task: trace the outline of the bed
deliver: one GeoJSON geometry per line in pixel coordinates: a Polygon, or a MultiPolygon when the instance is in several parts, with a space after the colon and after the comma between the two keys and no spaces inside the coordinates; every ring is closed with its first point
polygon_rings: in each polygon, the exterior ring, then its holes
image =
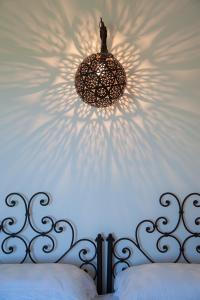
{"type": "Polygon", "coordinates": [[[57,299],[62,300],[68,299],[87,300],[93,299],[102,293],[102,248],[103,238],[99,233],[95,240],[87,238],[76,239],[76,234],[75,229],[71,222],[66,219],[57,220],[51,215],[39,216],[43,210],[47,208],[51,201],[50,196],[46,193],[40,192],[34,194],[30,199],[19,193],[11,193],[5,197],[5,208],[9,209],[9,216],[4,216],[0,223],[0,239],[1,253],[0,276],[0,299],[3,300],[35,300],[53,300],[57,299]]]}
{"type": "Polygon", "coordinates": [[[180,300],[196,300],[200,299],[200,231],[200,216],[199,212],[200,204],[200,193],[194,193],[188,194],[185,198],[181,200],[173,193],[163,193],[159,199],[159,205],[168,212],[168,216],[162,216],[158,217],[154,220],[148,219],[143,220],[137,224],[135,231],[134,237],[121,237],[117,239],[111,233],[107,238],[107,293],[113,293],[113,297],[120,300],[133,300],[137,299],[144,300],[180,300]],[[136,263],[136,253],[142,258],[142,263],[136,263]],[[150,243],[151,247],[148,247],[150,243]]]}
{"type": "Polygon", "coordinates": [[[0,237],[1,253],[4,259],[0,265],[0,300],[75,300],[191,300],[200,300],[200,257],[200,232],[199,228],[200,222],[199,210],[200,206],[200,194],[192,193],[186,196],[182,201],[173,193],[165,193],[160,196],[158,204],[169,213],[167,217],[162,215],[154,220],[147,219],[140,221],[136,227],[134,237],[121,237],[117,239],[111,233],[107,238],[107,272],[103,271],[103,259],[102,255],[103,239],[102,235],[98,234],[95,240],[87,238],[76,239],[74,226],[66,219],[57,220],[53,217],[48,215],[38,217],[38,206],[44,209],[49,205],[51,200],[48,194],[42,192],[34,194],[30,199],[19,193],[10,193],[5,200],[5,205],[13,213],[4,217],[0,223],[0,237]],[[107,276],[107,294],[103,296],[102,276],[105,272],[107,276]],[[56,251],[59,246],[59,237],[64,235],[64,248],[57,253],[56,251]],[[135,263],[136,251],[144,258],[144,263],[135,263]],[[14,217],[17,207],[21,217],[23,209],[23,218],[14,217]],[[153,246],[153,254],[148,248],[149,240],[153,246]],[[38,255],[39,253],[43,255],[43,260],[38,255]],[[148,244],[143,242],[148,239],[148,244]]]}

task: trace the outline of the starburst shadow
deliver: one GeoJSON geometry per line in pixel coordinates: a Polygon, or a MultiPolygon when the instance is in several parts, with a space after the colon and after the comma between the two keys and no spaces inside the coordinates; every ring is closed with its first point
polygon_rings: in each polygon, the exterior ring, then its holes
{"type": "MultiPolygon", "coordinates": [[[[181,17],[191,13],[187,1],[183,4],[171,1],[167,9],[164,1],[149,1],[147,6],[144,1],[135,1],[128,7],[125,1],[95,2],[95,7],[87,0],[81,16],[70,14],[66,3],[61,1],[53,2],[42,1],[39,5],[41,11],[36,14],[34,4],[24,5],[23,1],[10,5],[6,3],[0,20],[1,56],[0,84],[1,110],[1,146],[0,155],[3,159],[1,169],[5,170],[1,180],[3,186],[6,190],[15,183],[21,169],[24,170],[20,180],[18,177],[18,186],[22,188],[32,180],[32,189],[36,188],[41,180],[46,187],[54,186],[55,191],[61,188],[75,190],[79,187],[79,192],[91,195],[102,188],[109,193],[119,185],[127,187],[134,193],[145,197],[156,187],[163,192],[163,188],[174,188],[184,189],[186,184],[190,184],[191,188],[196,187],[199,180],[190,174],[196,173],[200,166],[193,158],[198,156],[200,137],[197,129],[200,125],[198,112],[187,107],[188,98],[198,99],[199,93],[198,86],[194,84],[193,89],[184,95],[183,91],[190,86],[185,83],[193,81],[193,70],[199,75],[200,70],[199,59],[200,52],[199,33],[199,20],[188,18],[181,27],[177,23],[177,14],[181,17]],[[126,70],[128,82],[124,95],[116,105],[106,109],[95,109],[82,102],[77,96],[74,86],[74,75],[79,64],[85,56],[99,51],[98,20],[102,13],[108,22],[110,50],[122,64],[126,70]],[[36,172],[38,178],[31,179],[36,172]],[[179,74],[187,71],[187,75],[179,74]]],[[[200,106],[196,101],[194,107],[200,106]]]]}

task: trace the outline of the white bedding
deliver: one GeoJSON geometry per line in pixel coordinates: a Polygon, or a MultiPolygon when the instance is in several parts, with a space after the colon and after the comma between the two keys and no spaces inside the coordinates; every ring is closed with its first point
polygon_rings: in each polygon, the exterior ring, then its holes
{"type": "Polygon", "coordinates": [[[122,272],[117,275],[115,282],[115,293],[119,300],[191,300],[200,300],[200,264],[172,263],[155,263],[153,264],[149,264],[131,267],[122,272]]]}
{"type": "Polygon", "coordinates": [[[95,285],[93,280],[87,273],[72,265],[64,264],[0,264],[0,300],[51,300],[59,299],[60,300],[93,300],[97,294],[95,285]]]}

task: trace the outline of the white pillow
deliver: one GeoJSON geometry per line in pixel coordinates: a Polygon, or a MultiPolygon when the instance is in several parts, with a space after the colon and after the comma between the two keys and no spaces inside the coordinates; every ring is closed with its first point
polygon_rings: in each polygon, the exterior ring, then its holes
{"type": "Polygon", "coordinates": [[[200,300],[200,264],[162,263],[152,263],[154,264],[149,264],[131,267],[119,273],[117,276],[115,284],[116,294],[120,300],[200,300]]]}
{"type": "Polygon", "coordinates": [[[97,295],[94,282],[88,274],[74,265],[64,264],[0,264],[0,299],[3,300],[65,300],[91,300],[97,295]]]}

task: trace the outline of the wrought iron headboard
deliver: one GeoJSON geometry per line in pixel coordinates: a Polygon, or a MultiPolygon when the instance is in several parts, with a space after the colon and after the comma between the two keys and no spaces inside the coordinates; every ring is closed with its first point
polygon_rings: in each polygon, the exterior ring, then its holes
{"type": "MultiPolygon", "coordinates": [[[[188,215],[188,205],[192,205],[193,208],[200,208],[200,193],[192,193],[187,195],[182,202],[179,199],[174,193],[165,193],[160,196],[159,201],[160,205],[165,208],[175,205],[177,210],[177,216],[174,224],[169,229],[170,219],[164,216],[159,217],[153,221],[148,219],[143,220],[136,226],[134,238],[124,237],[115,240],[114,236],[110,233],[107,239],[107,292],[109,293],[113,291],[113,280],[116,274],[117,267],[121,266],[121,271],[133,265],[130,261],[133,261],[134,255],[133,250],[137,249],[142,256],[150,263],[155,263],[157,260],[152,257],[147,249],[142,245],[140,233],[142,227],[148,235],[154,233],[159,234],[156,238],[156,245],[155,250],[162,255],[170,253],[170,242],[173,242],[173,250],[177,250],[173,259],[167,261],[171,261],[175,263],[182,261],[187,263],[191,263],[191,252],[194,254],[200,254],[200,241],[197,239],[200,238],[200,230],[197,228],[200,224],[200,215],[195,217],[195,216],[188,215]],[[181,226],[186,235],[182,240],[178,235],[181,226]],[[191,246],[191,240],[196,241],[195,246],[191,246]],[[187,253],[188,247],[190,251],[190,255],[187,253]],[[127,243],[132,246],[123,245],[127,243]],[[188,220],[193,217],[192,221],[188,220]]],[[[200,262],[200,257],[198,257],[198,262],[200,262]]],[[[164,260],[166,261],[166,255],[164,260]]]]}
{"type": "Polygon", "coordinates": [[[40,229],[34,220],[33,211],[34,202],[38,201],[39,205],[45,207],[50,204],[50,198],[48,194],[43,192],[35,193],[28,201],[21,193],[11,193],[5,197],[5,205],[10,208],[16,208],[19,203],[24,206],[24,219],[21,221],[21,210],[20,213],[20,220],[19,222],[13,216],[5,217],[0,223],[0,242],[2,254],[10,255],[10,259],[15,254],[18,246],[23,247],[21,258],[13,262],[18,263],[30,262],[35,263],[41,262],[35,257],[37,256],[35,246],[38,241],[41,240],[41,252],[47,255],[56,251],[58,243],[56,236],[67,231],[69,242],[67,246],[63,251],[61,255],[52,262],[59,263],[68,256],[75,248],[79,248],[77,258],[79,261],[79,267],[87,271],[92,271],[93,279],[96,280],[98,293],[102,294],[102,248],[103,238],[99,233],[95,241],[87,238],[83,238],[78,240],[75,239],[75,230],[73,225],[67,219],[54,220],[54,218],[48,215],[44,216],[40,219],[40,225],[46,228],[40,229]],[[30,239],[26,235],[26,230],[31,231],[32,234],[30,239]],[[20,226],[17,230],[15,226],[20,222],[20,226]]]}

